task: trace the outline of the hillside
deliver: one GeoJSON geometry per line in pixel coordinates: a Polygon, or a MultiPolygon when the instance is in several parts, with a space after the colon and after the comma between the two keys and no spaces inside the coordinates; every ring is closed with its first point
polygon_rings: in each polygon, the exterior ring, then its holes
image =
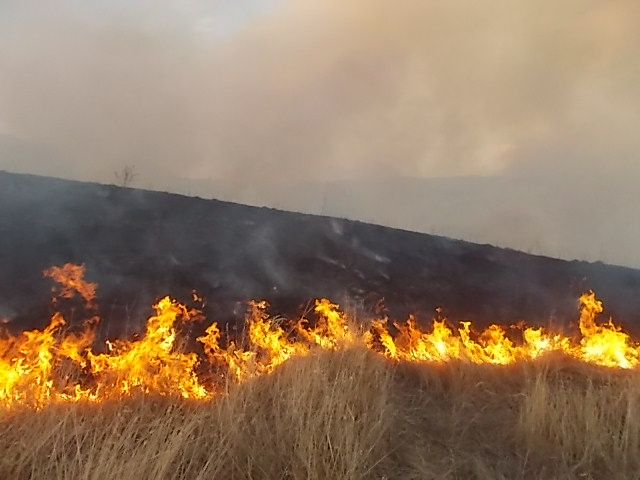
{"type": "Polygon", "coordinates": [[[292,213],[225,202],[111,186],[0,172],[0,318],[5,317],[16,327],[43,325],[49,311],[50,281],[41,277],[44,268],[69,262],[86,264],[88,280],[99,283],[98,295],[103,318],[112,331],[138,329],[152,302],[165,293],[187,300],[194,288],[207,301],[206,316],[222,322],[241,319],[248,299],[268,299],[273,314],[299,314],[316,297],[327,297],[371,312],[381,299],[394,319],[415,313],[419,320],[429,318],[439,305],[452,320],[468,319],[480,324],[518,322],[547,324],[551,318],[562,325],[575,320],[577,295],[593,288],[611,315],[631,330],[640,325],[640,271],[598,263],[570,262],[493,247],[340,219],[292,213]]]}

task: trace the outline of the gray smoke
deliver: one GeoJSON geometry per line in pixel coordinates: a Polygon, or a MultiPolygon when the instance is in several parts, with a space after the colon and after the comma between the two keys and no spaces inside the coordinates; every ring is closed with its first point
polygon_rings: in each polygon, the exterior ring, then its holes
{"type": "Polygon", "coordinates": [[[341,215],[569,257],[593,258],[638,265],[640,232],[630,225],[638,203],[640,98],[640,3],[635,0],[563,0],[420,1],[254,0],[239,8],[233,0],[172,2],[168,0],[126,2],[11,0],[0,3],[0,134],[0,168],[104,182],[114,181],[113,171],[135,164],[138,186],[246,201],[304,211],[341,215]],[[489,187],[481,180],[442,189],[427,181],[410,196],[404,186],[415,179],[443,176],[495,176],[514,180],[489,187]]]}

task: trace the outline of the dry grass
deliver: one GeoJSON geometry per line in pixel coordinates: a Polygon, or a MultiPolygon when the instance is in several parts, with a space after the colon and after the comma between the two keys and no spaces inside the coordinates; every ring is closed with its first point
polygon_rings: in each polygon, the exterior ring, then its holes
{"type": "Polygon", "coordinates": [[[592,478],[622,479],[637,478],[640,465],[640,378],[637,373],[601,370],[555,358],[509,367],[490,367],[453,363],[439,366],[398,365],[362,349],[339,350],[292,360],[271,375],[229,389],[228,394],[208,403],[193,403],[167,399],[143,397],[98,406],[76,405],[50,407],[38,413],[25,411],[0,415],[0,478],[5,479],[230,479],[393,479],[547,479],[592,478]]]}

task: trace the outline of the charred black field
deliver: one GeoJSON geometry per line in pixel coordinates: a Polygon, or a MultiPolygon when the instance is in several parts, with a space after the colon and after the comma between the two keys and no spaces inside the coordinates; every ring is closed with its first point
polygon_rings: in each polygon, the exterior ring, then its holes
{"type": "MultiPolygon", "coordinates": [[[[244,318],[247,300],[268,300],[272,314],[294,316],[306,310],[316,297],[354,306],[366,314],[384,308],[391,318],[404,319],[410,313],[427,322],[439,306],[451,320],[470,320],[476,325],[517,323],[566,325],[575,322],[577,297],[593,289],[608,308],[605,313],[633,332],[640,330],[640,271],[597,263],[559,260],[515,251],[340,219],[294,213],[164,193],[0,172],[0,316],[17,328],[40,326],[48,319],[51,283],[41,275],[45,268],[66,263],[86,264],[87,278],[97,283],[101,317],[112,333],[140,327],[127,321],[146,317],[151,304],[166,293],[180,299],[189,299],[193,290],[206,300],[206,316],[231,325],[244,318]]],[[[429,205],[423,207],[428,216],[429,205]]]]}

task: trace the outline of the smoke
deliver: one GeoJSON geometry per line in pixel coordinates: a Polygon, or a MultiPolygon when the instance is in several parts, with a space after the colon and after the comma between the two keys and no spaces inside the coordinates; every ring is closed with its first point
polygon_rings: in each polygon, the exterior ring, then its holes
{"type": "MultiPolygon", "coordinates": [[[[292,190],[279,205],[291,209],[302,203],[300,183],[351,179],[477,175],[525,176],[540,184],[562,176],[565,188],[557,196],[558,210],[588,185],[597,185],[604,177],[612,192],[618,184],[628,185],[639,177],[640,71],[636,50],[640,42],[640,4],[635,0],[585,0],[471,1],[294,0],[237,2],[167,1],[110,2],[11,0],[0,4],[0,131],[48,155],[2,155],[0,168],[107,182],[125,165],[135,165],[142,186],[174,190],[186,179],[218,179],[231,191],[251,189],[254,203],[273,203],[274,195],[255,193],[263,185],[277,185],[276,190],[292,190]]],[[[534,203],[526,213],[534,217],[545,216],[534,203]]],[[[313,193],[321,204],[323,193],[313,193]]],[[[422,230],[421,224],[403,225],[422,230]]],[[[376,221],[375,211],[365,218],[376,221]]]]}

